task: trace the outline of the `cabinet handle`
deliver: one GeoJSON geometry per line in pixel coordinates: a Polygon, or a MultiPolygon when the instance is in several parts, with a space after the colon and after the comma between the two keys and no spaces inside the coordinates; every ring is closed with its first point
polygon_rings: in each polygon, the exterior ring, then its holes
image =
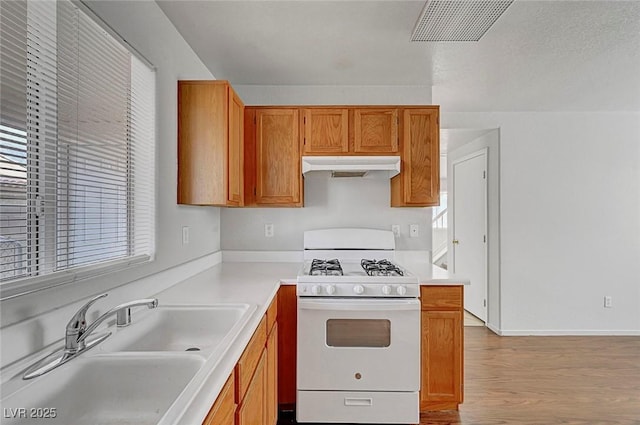
{"type": "Polygon", "coordinates": [[[455,240],[452,240],[452,243],[456,245],[460,243],[459,242],[457,239],[453,239],[455,240]]]}
{"type": "Polygon", "coordinates": [[[345,398],[344,401],[345,406],[372,406],[372,402],[373,402],[372,398],[345,398]]]}

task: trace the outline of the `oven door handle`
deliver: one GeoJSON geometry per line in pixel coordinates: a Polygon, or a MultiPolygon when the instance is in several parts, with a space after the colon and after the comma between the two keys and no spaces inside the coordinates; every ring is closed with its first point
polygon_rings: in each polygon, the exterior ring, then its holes
{"type": "Polygon", "coordinates": [[[306,310],[345,311],[412,311],[420,309],[420,303],[417,299],[403,300],[387,300],[383,301],[375,300],[364,300],[354,301],[336,300],[324,301],[318,300],[298,299],[298,308],[306,310]]]}

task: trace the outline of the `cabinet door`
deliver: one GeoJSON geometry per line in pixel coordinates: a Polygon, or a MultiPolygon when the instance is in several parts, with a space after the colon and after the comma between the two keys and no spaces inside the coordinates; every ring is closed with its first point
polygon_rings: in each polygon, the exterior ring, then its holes
{"type": "Polygon", "coordinates": [[[242,403],[239,405],[236,416],[237,420],[235,425],[265,425],[265,412],[266,396],[265,392],[266,378],[265,368],[266,362],[266,350],[264,350],[242,403]]]}
{"type": "Polygon", "coordinates": [[[243,204],[243,106],[242,102],[227,81],[178,81],[178,189],[177,200],[178,204],[229,206],[238,206],[243,204]]]}
{"type": "Polygon", "coordinates": [[[439,206],[440,165],[439,150],[439,112],[437,108],[432,109],[407,109],[403,110],[402,131],[402,158],[401,173],[392,179],[391,186],[391,206],[439,206]]]}
{"type": "Polygon", "coordinates": [[[458,404],[462,402],[462,367],[463,363],[462,338],[462,313],[458,311],[435,311],[423,310],[422,314],[421,363],[421,389],[420,393],[421,405],[421,410],[456,409],[458,404]]]}
{"type": "Polygon", "coordinates": [[[280,287],[278,295],[278,403],[286,409],[292,408],[296,401],[296,368],[297,324],[297,308],[296,285],[285,285],[280,287]]]}
{"type": "Polygon", "coordinates": [[[277,393],[278,385],[277,378],[278,356],[278,326],[276,322],[267,341],[267,349],[266,392],[266,414],[265,425],[276,425],[278,413],[278,404],[277,393]]]}
{"type": "Polygon", "coordinates": [[[355,109],[353,115],[354,139],[354,153],[379,153],[389,154],[398,152],[398,109],[355,109]]]}
{"type": "Polygon", "coordinates": [[[266,345],[267,336],[266,321],[266,317],[263,317],[242,355],[238,361],[235,368],[236,372],[236,395],[235,400],[239,405],[246,396],[257,366],[260,360],[266,345]]]}
{"type": "Polygon", "coordinates": [[[256,109],[256,203],[294,206],[302,206],[302,180],[300,159],[299,114],[297,109],[275,108],[273,109],[256,109]]]}
{"type": "Polygon", "coordinates": [[[233,425],[234,421],[236,404],[234,402],[234,384],[235,382],[233,372],[225,384],[218,397],[203,423],[203,425],[233,425]]]}
{"type": "Polygon", "coordinates": [[[336,154],[345,153],[349,151],[348,140],[348,110],[340,108],[329,108],[325,109],[303,109],[303,116],[304,140],[303,147],[304,154],[336,154]]]}
{"type": "Polygon", "coordinates": [[[227,85],[204,81],[178,81],[178,193],[177,200],[179,204],[205,205],[226,205],[227,137],[227,85]]]}
{"type": "Polygon", "coordinates": [[[244,112],[244,104],[230,86],[229,88],[229,132],[228,155],[228,197],[227,199],[229,204],[238,206],[243,204],[244,185],[243,184],[243,150],[244,112]]]}

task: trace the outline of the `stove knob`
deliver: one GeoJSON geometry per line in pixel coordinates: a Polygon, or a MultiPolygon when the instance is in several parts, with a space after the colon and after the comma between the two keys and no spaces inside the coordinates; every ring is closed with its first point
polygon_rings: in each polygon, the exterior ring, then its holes
{"type": "Polygon", "coordinates": [[[399,285],[396,290],[397,294],[401,296],[405,295],[407,291],[405,286],[399,285]]]}
{"type": "Polygon", "coordinates": [[[354,292],[359,295],[364,293],[364,287],[361,285],[355,285],[353,289],[354,292]]]}
{"type": "Polygon", "coordinates": [[[320,286],[316,285],[314,285],[313,287],[312,285],[311,291],[313,295],[319,295],[321,293],[322,289],[320,286]]]}
{"type": "Polygon", "coordinates": [[[327,294],[332,295],[336,292],[336,288],[335,285],[328,285],[327,287],[326,285],[326,290],[327,294]]]}
{"type": "Polygon", "coordinates": [[[392,291],[392,287],[388,285],[383,285],[381,289],[383,294],[386,295],[390,295],[392,291]]]}

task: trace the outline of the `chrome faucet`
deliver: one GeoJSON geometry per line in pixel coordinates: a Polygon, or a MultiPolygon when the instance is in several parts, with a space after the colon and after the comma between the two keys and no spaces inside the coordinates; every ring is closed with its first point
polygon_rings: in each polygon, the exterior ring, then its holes
{"type": "Polygon", "coordinates": [[[72,317],[66,326],[65,339],[65,352],[72,354],[85,349],[84,339],[82,345],[78,342],[79,337],[85,333],[87,327],[86,320],[86,314],[91,305],[100,299],[105,297],[109,294],[105,293],[93,298],[80,308],[72,317]]]}
{"type": "Polygon", "coordinates": [[[158,306],[158,300],[154,298],[152,299],[144,299],[127,302],[114,307],[99,317],[90,325],[86,327],[86,314],[90,306],[99,299],[108,295],[105,293],[94,298],[82,307],[72,318],[66,327],[65,350],[69,353],[74,353],[84,351],[86,346],[85,341],[97,328],[106,319],[115,314],[116,316],[116,326],[121,327],[127,326],[131,323],[130,308],[138,306],[145,306],[151,309],[158,306]]]}
{"type": "Polygon", "coordinates": [[[96,301],[109,295],[106,292],[93,298],[80,308],[71,318],[66,327],[64,349],[53,353],[28,368],[23,376],[23,379],[30,379],[41,375],[52,370],[84,352],[103,341],[111,335],[110,331],[89,341],[88,339],[103,321],[115,314],[116,316],[116,326],[121,327],[128,326],[131,322],[131,315],[130,308],[138,306],[147,306],[149,309],[158,307],[158,300],[155,298],[137,300],[124,303],[112,308],[95,320],[91,325],[87,326],[86,319],[86,314],[88,310],[96,301]]]}

